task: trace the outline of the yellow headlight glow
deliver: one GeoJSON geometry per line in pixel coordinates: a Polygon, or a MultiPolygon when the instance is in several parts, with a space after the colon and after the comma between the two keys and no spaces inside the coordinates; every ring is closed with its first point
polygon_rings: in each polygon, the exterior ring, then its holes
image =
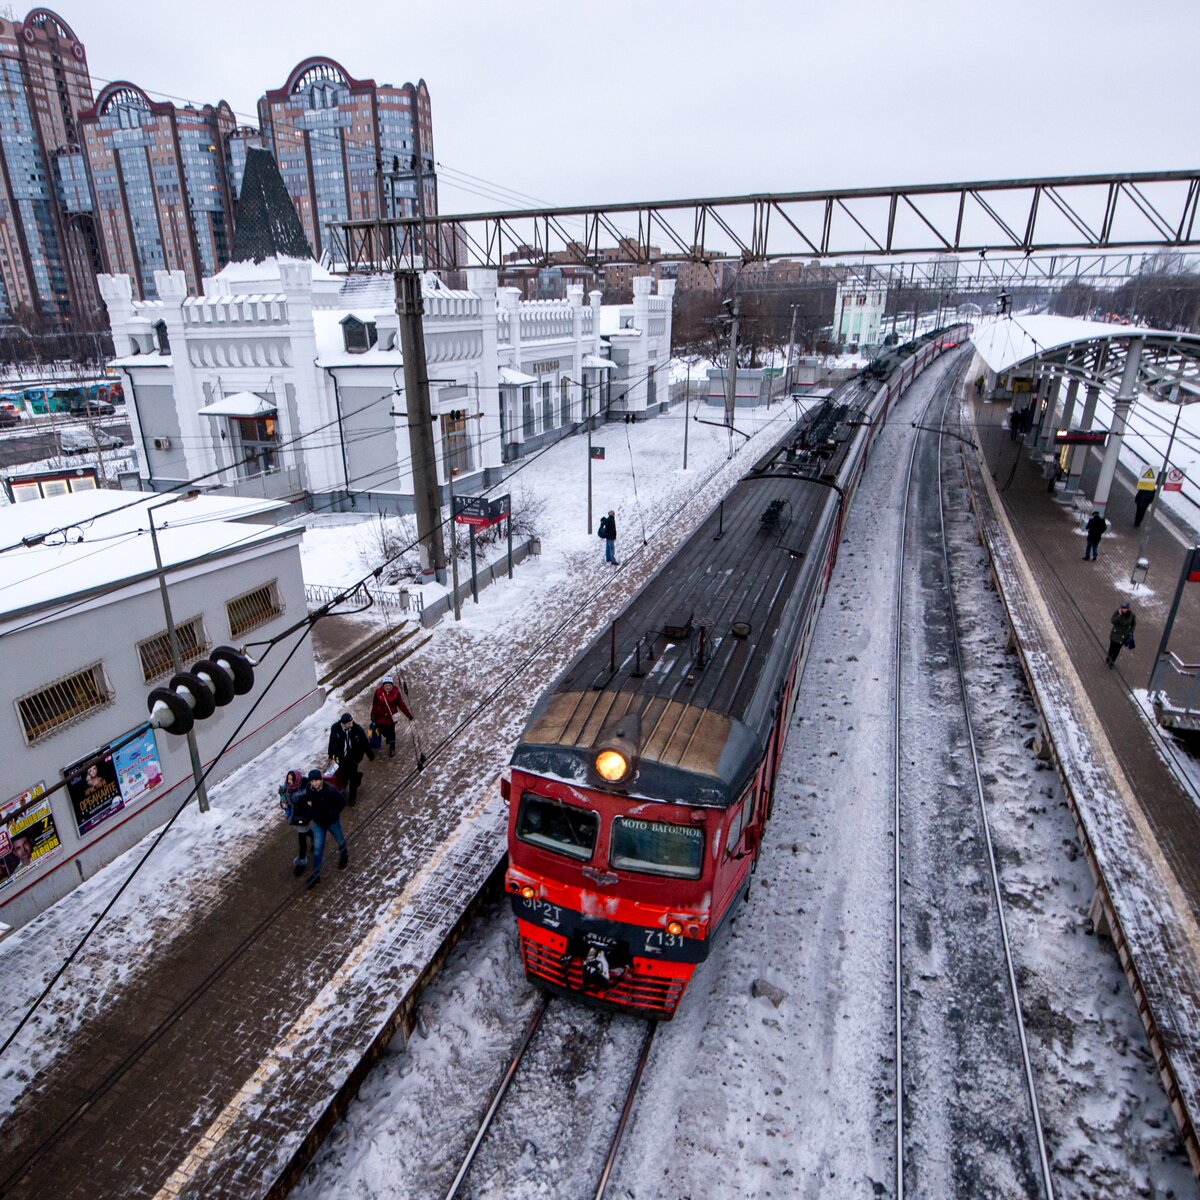
{"type": "Polygon", "coordinates": [[[623,779],[627,773],[629,768],[628,759],[618,751],[611,749],[605,749],[598,753],[595,760],[595,768],[598,774],[604,779],[611,782],[617,782],[623,779]]]}
{"type": "Polygon", "coordinates": [[[534,898],[536,894],[535,888],[527,884],[520,889],[520,893],[523,898],[527,900],[534,898]]]}
{"type": "Polygon", "coordinates": [[[683,926],[679,921],[673,920],[668,923],[667,928],[668,933],[675,936],[680,936],[683,932],[683,926]]]}

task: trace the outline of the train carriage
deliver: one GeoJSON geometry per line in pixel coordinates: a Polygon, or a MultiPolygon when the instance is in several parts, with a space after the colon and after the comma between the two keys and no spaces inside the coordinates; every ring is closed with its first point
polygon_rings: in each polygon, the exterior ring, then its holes
{"type": "MultiPolygon", "coordinates": [[[[525,971],[536,985],[659,1018],[672,1017],[689,979],[746,893],[758,858],[797,683],[835,557],[846,506],[864,468],[871,436],[896,387],[865,376],[850,382],[806,416],[764,456],[540,699],[511,759],[507,888],[517,917],[525,971]]],[[[924,361],[939,349],[930,342],[919,357],[924,361]]]]}

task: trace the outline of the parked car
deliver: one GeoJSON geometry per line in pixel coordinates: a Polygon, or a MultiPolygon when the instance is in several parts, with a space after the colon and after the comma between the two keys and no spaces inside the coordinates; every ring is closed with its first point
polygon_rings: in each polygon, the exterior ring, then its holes
{"type": "Polygon", "coordinates": [[[20,414],[14,405],[0,404],[0,428],[9,428],[17,425],[20,421],[20,414]]]}
{"type": "Polygon", "coordinates": [[[58,432],[63,454],[78,454],[103,450],[118,449],[124,447],[124,441],[119,437],[102,430],[93,430],[83,426],[66,426],[58,432]]]}
{"type": "Polygon", "coordinates": [[[79,399],[71,401],[67,410],[71,416],[106,416],[115,414],[115,409],[112,403],[96,399],[79,399]]]}

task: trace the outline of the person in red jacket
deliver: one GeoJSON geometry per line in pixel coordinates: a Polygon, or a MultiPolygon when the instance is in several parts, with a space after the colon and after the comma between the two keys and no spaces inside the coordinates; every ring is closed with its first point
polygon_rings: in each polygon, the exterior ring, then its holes
{"type": "Polygon", "coordinates": [[[374,694],[370,716],[380,735],[388,743],[388,754],[390,758],[395,755],[396,736],[395,714],[400,711],[411,722],[412,715],[393,677],[389,675],[384,677],[374,694]]]}

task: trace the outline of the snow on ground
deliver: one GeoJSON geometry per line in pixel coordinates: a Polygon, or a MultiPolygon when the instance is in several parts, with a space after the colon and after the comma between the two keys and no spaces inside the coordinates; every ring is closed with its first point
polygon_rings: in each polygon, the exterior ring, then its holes
{"type": "MultiPolygon", "coordinates": [[[[900,462],[901,427],[888,426],[888,453],[875,453],[856,502],[817,631],[782,769],[775,812],[748,906],[694,979],[676,1020],[661,1027],[610,1193],[631,1200],[729,1196],[866,1197],[890,1193],[891,1033],[890,628],[898,510],[885,466],[900,462]],[[757,979],[781,989],[773,1000],[757,979]]],[[[1091,884],[1057,780],[1034,759],[1028,745],[1037,720],[1015,659],[1005,652],[1005,621],[964,503],[952,503],[952,545],[973,705],[1039,1088],[1060,1197],[1099,1200],[1196,1194],[1124,980],[1110,944],[1085,932],[1091,884]]],[[[423,1000],[417,1032],[406,1048],[398,1038],[293,1194],[305,1200],[397,1200],[442,1194],[529,1016],[534,994],[521,978],[512,912],[502,903],[476,923],[423,1000]]],[[[558,1196],[563,1116],[539,1110],[540,1126],[507,1176],[472,1177],[467,1195],[558,1196]],[[557,1191],[538,1162],[554,1165],[557,1191]]],[[[563,1068],[590,1080],[593,1064],[563,1061],[563,1068]]]]}
{"type": "MultiPolygon", "coordinates": [[[[237,870],[250,846],[278,832],[275,790],[287,769],[311,759],[313,746],[324,746],[328,726],[345,705],[336,697],[257,759],[210,788],[211,813],[204,817],[190,804],[48,1001],[20,1035],[0,1068],[0,1115],[7,1111],[35,1071],[69,1048],[69,1034],[86,1019],[88,1008],[75,1002],[79,995],[96,995],[101,1003],[117,994],[126,979],[152,962],[154,950],[171,943],[219,895],[224,874],[237,870]]],[[[480,593],[481,605],[465,604],[459,633],[447,617],[421,655],[437,656],[442,641],[474,669],[457,686],[466,693],[488,681],[521,646],[537,612],[549,612],[584,562],[603,578],[602,543],[586,530],[586,439],[568,437],[509,478],[515,500],[524,493],[541,506],[542,556],[518,567],[513,581],[503,580],[480,593]]],[[[593,444],[606,445],[607,458],[594,466],[596,513],[617,508],[620,552],[640,544],[643,519],[650,528],[726,463],[729,434],[694,422],[689,431],[689,470],[682,471],[682,413],[634,425],[610,425],[593,435],[593,444]]],[[[0,1003],[0,1040],[6,1035],[150,845],[154,833],[3,942],[8,981],[0,1003]]],[[[369,524],[374,518],[307,517],[317,535],[304,570],[320,571],[320,582],[349,583],[364,574],[363,547],[347,526],[369,524]]],[[[750,445],[736,438],[734,469],[783,428],[795,406],[738,411],[739,429],[765,435],[750,445]]],[[[463,788],[472,801],[495,777],[490,762],[463,788]]],[[[369,627],[387,620],[377,608],[359,620],[369,627]]],[[[407,663],[414,674],[422,671],[421,657],[407,663]]]]}

